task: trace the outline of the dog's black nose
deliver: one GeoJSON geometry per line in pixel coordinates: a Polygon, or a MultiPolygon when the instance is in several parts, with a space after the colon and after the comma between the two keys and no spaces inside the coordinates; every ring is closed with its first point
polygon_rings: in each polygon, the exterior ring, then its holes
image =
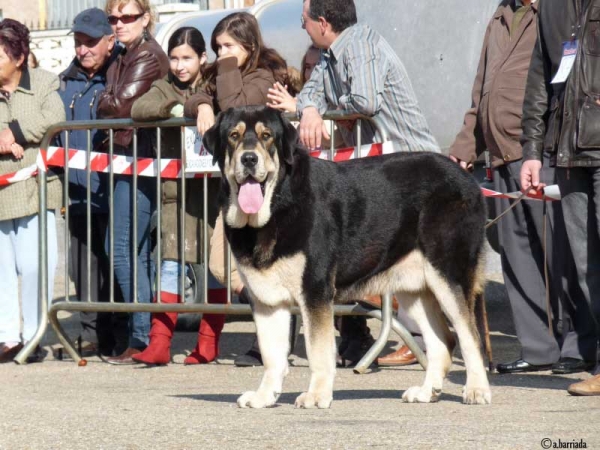
{"type": "Polygon", "coordinates": [[[241,159],[241,163],[246,167],[251,168],[255,166],[258,162],[258,156],[253,152],[246,152],[242,154],[241,159]]]}

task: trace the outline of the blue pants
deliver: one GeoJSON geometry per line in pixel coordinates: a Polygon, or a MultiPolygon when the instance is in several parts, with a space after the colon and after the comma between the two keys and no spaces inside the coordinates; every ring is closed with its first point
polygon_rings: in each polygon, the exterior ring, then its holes
{"type": "MultiPolygon", "coordinates": [[[[34,335],[39,325],[38,264],[38,214],[25,217],[0,221],[0,342],[11,343],[15,344],[21,341],[29,341],[34,335]],[[21,279],[21,287],[19,299],[19,275],[21,279]],[[23,329],[21,334],[21,315],[23,320],[23,329]],[[19,305],[21,299],[21,313],[19,305]]],[[[47,212],[48,260],[48,301],[50,306],[52,298],[55,271],[57,263],[57,247],[56,224],[54,211],[47,212]]]]}
{"type": "MultiPolygon", "coordinates": [[[[129,177],[115,177],[114,198],[114,267],[115,277],[120,288],[125,302],[132,303],[137,296],[138,303],[151,303],[153,296],[152,289],[154,270],[154,266],[151,255],[151,218],[156,206],[155,199],[155,179],[139,177],[137,189],[135,193],[137,200],[137,241],[134,246],[133,239],[134,222],[133,211],[133,179],[129,177]],[[137,260],[137,292],[133,292],[133,260],[137,260]]],[[[129,347],[141,349],[145,348],[149,341],[148,335],[150,330],[150,313],[131,313],[129,323],[129,347]]],[[[107,232],[106,249],[110,252],[110,237],[107,232]]]]}

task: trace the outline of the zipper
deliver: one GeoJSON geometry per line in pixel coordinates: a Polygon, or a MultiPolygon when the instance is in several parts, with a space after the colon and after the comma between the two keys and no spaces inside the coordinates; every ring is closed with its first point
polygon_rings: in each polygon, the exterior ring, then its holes
{"type": "Polygon", "coordinates": [[[91,102],[89,103],[90,111],[90,120],[94,120],[95,119],[93,114],[94,110],[93,108],[97,98],[98,90],[94,90],[91,102]]]}

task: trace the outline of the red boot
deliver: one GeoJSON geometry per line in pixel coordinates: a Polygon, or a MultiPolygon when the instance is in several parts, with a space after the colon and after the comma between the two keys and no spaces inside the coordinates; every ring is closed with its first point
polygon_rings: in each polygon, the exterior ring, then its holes
{"type": "MultiPolygon", "coordinates": [[[[170,350],[171,341],[177,320],[178,313],[152,313],[152,321],[150,333],[150,342],[146,349],[142,352],[131,356],[135,361],[149,365],[166,365],[171,361],[170,350]]],[[[162,291],[161,298],[162,303],[177,303],[181,300],[179,295],[162,291]]]]}
{"type": "MultiPolygon", "coordinates": [[[[201,321],[199,329],[197,345],[190,355],[184,359],[184,365],[205,364],[214,361],[218,355],[218,350],[219,340],[225,321],[225,314],[204,314],[201,321]]],[[[209,303],[216,304],[223,304],[227,303],[227,289],[219,289],[217,290],[211,290],[209,303]]]]}

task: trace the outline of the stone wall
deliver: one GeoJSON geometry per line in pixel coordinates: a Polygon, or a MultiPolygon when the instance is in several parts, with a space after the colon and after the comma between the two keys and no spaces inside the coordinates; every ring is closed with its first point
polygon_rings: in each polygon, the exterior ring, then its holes
{"type": "Polygon", "coordinates": [[[69,64],[75,55],[73,34],[68,34],[69,29],[62,30],[40,31],[35,31],[31,32],[31,43],[30,48],[37,58],[40,67],[57,74],[64,70],[69,64]]]}

